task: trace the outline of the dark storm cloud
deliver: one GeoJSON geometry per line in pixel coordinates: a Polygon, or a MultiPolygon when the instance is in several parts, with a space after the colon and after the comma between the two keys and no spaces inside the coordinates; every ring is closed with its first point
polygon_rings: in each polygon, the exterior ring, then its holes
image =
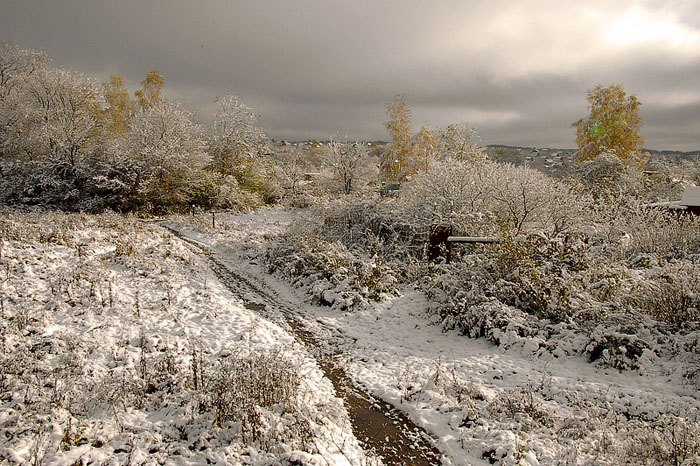
{"type": "Polygon", "coordinates": [[[697,85],[700,57],[700,11],[693,1],[644,2],[623,0],[612,6],[602,0],[583,3],[552,1],[439,2],[395,1],[197,1],[188,0],[136,1],[2,0],[1,36],[22,46],[46,50],[55,63],[103,79],[115,71],[123,74],[135,89],[148,70],[157,67],[166,78],[166,96],[183,101],[205,123],[211,119],[215,97],[235,93],[256,111],[272,137],[294,139],[325,138],[340,134],[354,138],[387,139],[382,125],[386,104],[396,90],[405,93],[417,129],[423,123],[433,126],[466,120],[478,124],[483,142],[566,147],[574,146],[571,123],[587,113],[586,90],[598,84],[618,83],[641,99],[648,147],[690,149],[698,148],[696,108],[700,98],[697,85]]]}

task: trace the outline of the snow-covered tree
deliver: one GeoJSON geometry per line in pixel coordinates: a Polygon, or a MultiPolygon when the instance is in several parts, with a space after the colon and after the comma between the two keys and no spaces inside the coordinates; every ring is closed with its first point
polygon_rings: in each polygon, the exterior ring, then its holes
{"type": "Polygon", "coordinates": [[[255,170],[255,159],[268,151],[268,140],[264,130],[258,126],[257,117],[248,106],[241,102],[238,97],[229,95],[217,100],[217,111],[212,129],[210,133],[208,151],[212,158],[213,168],[225,175],[233,175],[243,182],[246,175],[255,170]]]}
{"type": "Polygon", "coordinates": [[[26,156],[31,159],[47,159],[55,163],[64,163],[74,167],[89,156],[97,143],[98,116],[104,105],[98,86],[91,80],[70,71],[62,69],[38,68],[24,78],[22,83],[3,100],[3,144],[2,149],[4,153],[26,156]]]}
{"type": "Polygon", "coordinates": [[[334,178],[341,183],[344,195],[350,194],[355,189],[358,182],[363,175],[364,165],[368,157],[367,147],[362,142],[350,142],[346,140],[339,141],[335,140],[329,144],[328,149],[327,162],[333,172],[334,178]]]}
{"type": "Polygon", "coordinates": [[[39,69],[45,69],[48,65],[48,59],[45,53],[29,49],[22,49],[9,42],[0,42],[0,99],[4,99],[9,93],[11,89],[21,85],[22,81],[39,69]]]}
{"type": "Polygon", "coordinates": [[[299,193],[299,189],[304,178],[307,167],[306,161],[300,148],[293,148],[283,154],[282,164],[279,168],[279,177],[288,196],[294,199],[299,193]]]}
{"type": "Polygon", "coordinates": [[[120,149],[132,166],[131,191],[138,201],[149,202],[159,208],[181,205],[187,202],[188,189],[195,180],[195,175],[208,164],[209,158],[205,150],[206,146],[201,127],[193,122],[190,114],[175,103],[160,102],[152,106],[139,110],[132,120],[129,131],[123,140],[120,149]]]}
{"type": "Polygon", "coordinates": [[[477,145],[478,135],[476,128],[466,123],[462,122],[457,124],[451,124],[444,128],[438,130],[436,145],[436,156],[440,158],[447,158],[456,160],[476,162],[484,161],[486,157],[481,147],[477,145]]]}

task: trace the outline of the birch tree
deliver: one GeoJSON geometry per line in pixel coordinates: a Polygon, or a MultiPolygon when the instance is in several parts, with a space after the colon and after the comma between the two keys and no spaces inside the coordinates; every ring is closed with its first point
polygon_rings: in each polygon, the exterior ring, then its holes
{"type": "Polygon", "coordinates": [[[579,149],[575,155],[575,160],[579,162],[593,160],[600,154],[605,152],[616,156],[626,163],[642,163],[642,154],[641,149],[644,141],[639,132],[643,121],[639,115],[639,108],[642,104],[635,95],[627,95],[621,85],[612,85],[605,87],[599,85],[588,91],[587,98],[589,105],[590,115],[577,121],[572,126],[576,128],[576,143],[579,149]]]}
{"type": "Polygon", "coordinates": [[[392,183],[397,183],[406,179],[412,172],[412,146],[413,148],[411,121],[411,113],[405,102],[405,95],[397,92],[394,95],[391,102],[387,106],[387,113],[388,119],[385,123],[385,127],[392,140],[391,144],[382,156],[380,167],[380,172],[385,182],[392,183]]]}

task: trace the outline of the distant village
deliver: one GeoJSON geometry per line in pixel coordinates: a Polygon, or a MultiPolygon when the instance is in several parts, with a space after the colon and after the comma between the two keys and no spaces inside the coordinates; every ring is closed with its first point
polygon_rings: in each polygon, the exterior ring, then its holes
{"type": "MultiPolygon", "coordinates": [[[[516,165],[523,165],[536,169],[553,176],[558,177],[564,176],[569,173],[573,165],[573,159],[576,149],[541,148],[503,145],[488,145],[483,148],[488,156],[495,161],[512,163],[516,165]]],[[[670,163],[677,164],[685,160],[692,161],[700,159],[700,151],[687,152],[667,150],[646,150],[651,156],[647,164],[646,173],[653,174],[661,169],[661,165],[670,163]]],[[[292,142],[284,140],[276,141],[272,140],[276,152],[284,152],[292,148],[299,149],[303,151],[319,152],[322,147],[327,146],[330,141],[326,140],[320,141],[315,140],[292,142]]],[[[384,141],[370,141],[365,143],[371,148],[371,155],[378,155],[388,143],[384,141]]]]}

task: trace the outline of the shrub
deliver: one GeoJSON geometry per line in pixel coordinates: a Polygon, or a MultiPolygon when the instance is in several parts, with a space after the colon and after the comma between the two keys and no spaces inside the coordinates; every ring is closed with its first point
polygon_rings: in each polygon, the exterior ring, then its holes
{"type": "Polygon", "coordinates": [[[268,447],[281,441],[290,445],[303,443],[312,438],[309,425],[299,410],[299,387],[301,380],[297,368],[277,351],[245,356],[233,355],[220,359],[212,370],[210,378],[205,383],[202,408],[213,411],[215,424],[219,427],[229,426],[233,423],[239,424],[243,437],[249,442],[256,442],[262,446],[268,447]],[[272,425],[267,422],[272,411],[282,416],[282,425],[272,425]]]}
{"type": "Polygon", "coordinates": [[[638,423],[629,433],[624,443],[625,464],[666,465],[672,465],[676,466],[700,464],[700,424],[670,415],[665,415],[652,424],[638,423]]]}
{"type": "Polygon", "coordinates": [[[700,248],[700,217],[688,215],[679,215],[659,209],[636,206],[634,210],[629,216],[627,228],[631,241],[627,252],[628,256],[644,254],[651,254],[670,259],[681,259],[686,258],[697,253],[700,248]]]}
{"type": "Polygon", "coordinates": [[[532,387],[517,387],[503,392],[489,404],[488,409],[491,415],[500,417],[505,416],[511,419],[517,420],[523,423],[523,427],[533,425],[552,426],[556,417],[544,406],[542,401],[532,387]]]}
{"type": "Polygon", "coordinates": [[[642,283],[642,291],[635,296],[628,297],[628,302],[640,310],[663,322],[667,322],[677,328],[700,321],[700,272],[694,264],[685,264],[681,263],[653,272],[649,278],[642,283]]]}

